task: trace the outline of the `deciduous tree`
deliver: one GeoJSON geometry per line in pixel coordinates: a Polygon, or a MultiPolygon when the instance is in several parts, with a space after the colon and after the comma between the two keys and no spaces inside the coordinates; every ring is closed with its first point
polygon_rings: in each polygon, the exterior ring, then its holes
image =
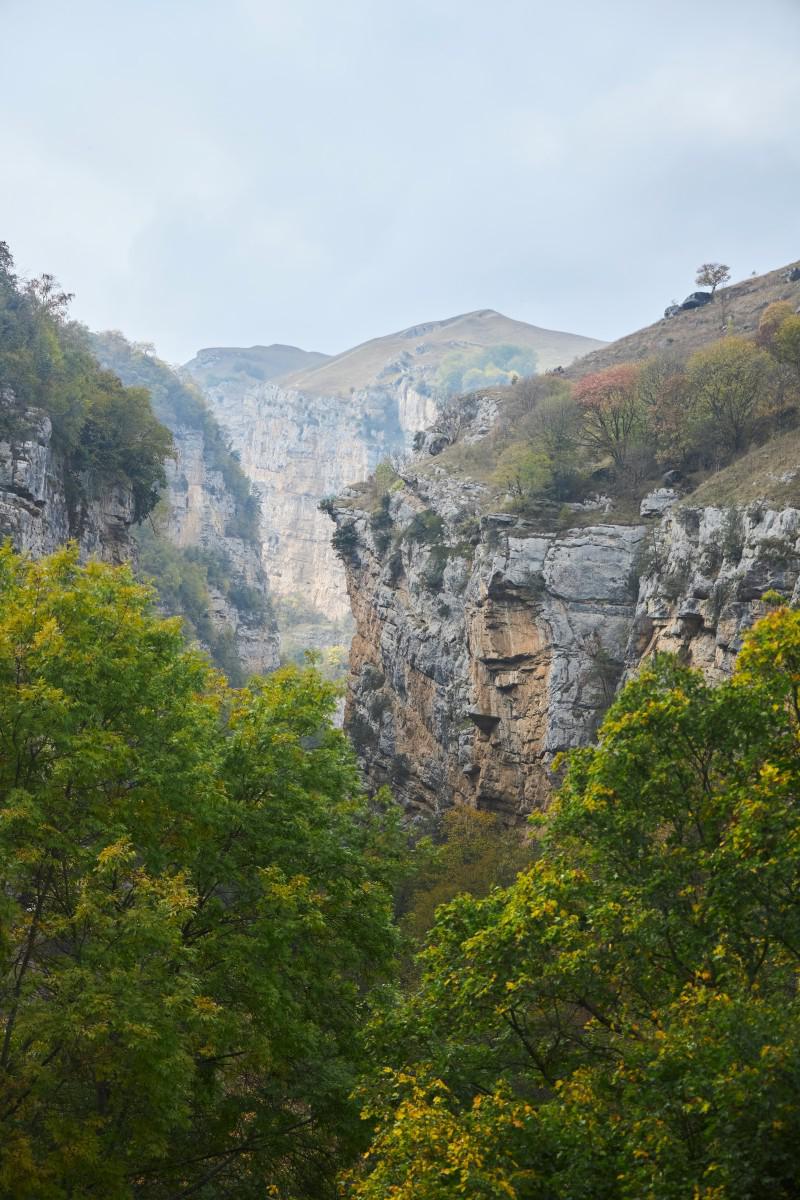
{"type": "Polygon", "coordinates": [[[746,447],[758,412],[768,412],[775,393],[775,365],[769,354],[744,337],[728,337],[694,353],[687,364],[687,377],[694,401],[710,425],[710,432],[724,452],[739,451],[746,447]]]}
{"type": "Polygon", "coordinates": [[[239,692],[230,692],[197,652],[185,650],[179,622],[153,616],[148,591],[134,583],[128,570],[78,564],[74,549],[32,564],[5,547],[0,558],[0,1195],[41,1200],[234,1195],[241,1197],[332,1197],[334,1172],[356,1147],[360,1131],[348,1094],[364,1061],[360,1035],[366,993],[390,972],[394,941],[391,892],[398,850],[391,816],[366,804],[347,742],[329,723],[336,692],[314,672],[286,669],[239,692]]]}
{"type": "Polygon", "coordinates": [[[796,887],[800,862],[799,760],[800,613],[779,608],[749,634],[733,680],[715,688],[670,658],[655,660],[620,696],[605,720],[597,746],[572,753],[560,797],[542,825],[542,856],[512,886],[479,900],[462,897],[441,908],[421,961],[420,987],[401,1012],[375,1027],[375,1054],[389,1068],[366,1083],[363,1104],[378,1123],[372,1149],[348,1182],[351,1196],[369,1200],[388,1195],[437,1199],[465,1194],[521,1200],[621,1200],[636,1196],[744,1200],[795,1197],[800,1160],[800,901],[796,887]]]}
{"type": "Polygon", "coordinates": [[[638,391],[640,368],[634,364],[621,364],[583,377],[575,386],[574,394],[583,414],[583,440],[586,445],[602,455],[609,455],[618,471],[624,470],[629,452],[634,442],[644,432],[644,410],[638,391]]]}
{"type": "Polygon", "coordinates": [[[697,267],[696,284],[703,287],[711,287],[712,297],[718,286],[730,280],[730,269],[726,264],[710,262],[697,267]]]}

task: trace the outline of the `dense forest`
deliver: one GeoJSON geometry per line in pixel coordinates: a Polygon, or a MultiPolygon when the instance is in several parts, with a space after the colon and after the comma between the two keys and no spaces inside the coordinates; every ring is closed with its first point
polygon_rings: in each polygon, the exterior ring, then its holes
{"type": "Polygon", "coordinates": [[[485,1197],[553,1200],[637,1197],[792,1197],[796,1192],[800,1067],[798,846],[800,615],[768,595],[772,608],[748,637],[733,680],[714,689],[672,659],[657,660],[623,691],[606,718],[596,747],[572,753],[557,801],[522,843],[482,813],[449,821],[449,840],[425,838],[410,847],[388,797],[365,798],[347,738],[330,726],[336,691],[313,671],[288,668],[235,692],[182,639],[179,622],[155,615],[152,595],[123,568],[78,564],[74,549],[34,563],[5,548],[0,556],[0,857],[3,877],[0,1006],[3,1017],[0,1194],[11,1197],[307,1197],[485,1197]]]}

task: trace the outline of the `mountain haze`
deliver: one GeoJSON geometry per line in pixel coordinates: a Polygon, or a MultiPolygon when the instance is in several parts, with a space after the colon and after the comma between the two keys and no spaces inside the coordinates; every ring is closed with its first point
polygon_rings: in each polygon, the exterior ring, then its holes
{"type": "Polygon", "coordinates": [[[201,349],[184,369],[201,385],[210,386],[231,378],[242,377],[264,380],[269,380],[288,374],[320,366],[329,359],[328,355],[283,344],[273,344],[267,346],[257,345],[249,347],[210,347],[201,349]]]}
{"type": "Polygon", "coordinates": [[[350,617],[342,568],[330,545],[330,523],[318,510],[319,501],[352,482],[366,478],[381,460],[408,452],[414,435],[432,424],[442,401],[464,389],[462,381],[478,388],[484,378],[495,381],[571,363],[578,355],[603,347],[598,340],[531,326],[486,309],[425,323],[366,342],[331,358],[285,346],[202,349],[182,370],[203,389],[218,421],[230,434],[231,444],[261,500],[265,568],[283,613],[284,633],[302,611],[304,638],[324,647],[348,639],[350,617]]]}
{"type": "Polygon", "coordinates": [[[287,376],[282,382],[288,387],[316,394],[343,395],[353,388],[362,389],[407,372],[426,375],[438,368],[445,356],[455,351],[510,345],[534,352],[540,372],[571,363],[575,358],[601,348],[605,343],[589,337],[540,328],[505,316],[491,309],[483,309],[445,319],[421,323],[395,333],[372,339],[331,358],[319,365],[306,366],[287,376]]]}

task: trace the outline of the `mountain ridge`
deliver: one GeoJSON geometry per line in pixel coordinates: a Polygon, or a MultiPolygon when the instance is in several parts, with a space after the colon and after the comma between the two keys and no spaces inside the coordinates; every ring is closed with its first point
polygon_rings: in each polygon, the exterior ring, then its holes
{"type": "Polygon", "coordinates": [[[417,323],[400,330],[370,339],[329,358],[325,362],[286,375],[279,380],[284,386],[318,394],[344,394],[351,388],[358,389],[376,385],[388,362],[408,351],[406,343],[416,338],[429,339],[415,348],[412,362],[421,367],[429,367],[446,353],[461,349],[480,349],[505,344],[520,346],[535,353],[539,371],[563,365],[579,356],[604,347],[607,343],[582,335],[536,326],[507,316],[490,307],[435,320],[417,323]]]}

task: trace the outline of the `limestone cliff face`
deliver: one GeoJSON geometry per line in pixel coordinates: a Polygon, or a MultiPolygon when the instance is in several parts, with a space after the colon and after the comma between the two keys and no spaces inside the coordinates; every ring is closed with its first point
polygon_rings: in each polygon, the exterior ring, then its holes
{"type": "Polygon", "coordinates": [[[246,474],[254,484],[262,501],[262,528],[270,585],[278,597],[301,597],[328,620],[341,621],[350,615],[343,571],[330,546],[330,524],[318,511],[318,501],[367,476],[382,459],[409,451],[414,434],[430,426],[437,414],[436,397],[442,364],[459,355],[480,354],[498,346],[528,352],[540,371],[564,363],[602,345],[594,339],[533,327],[487,309],[440,321],[427,322],[366,343],[331,358],[311,353],[303,366],[281,376],[290,355],[303,353],[285,346],[201,350],[183,371],[202,388],[218,420],[228,431],[246,474]]]}
{"type": "Polygon", "coordinates": [[[800,510],[794,507],[770,508],[765,502],[735,507],[690,507],[690,502],[669,512],[648,534],[643,544],[642,575],[635,619],[631,631],[627,657],[627,671],[633,670],[643,657],[657,651],[676,653],[687,663],[702,670],[706,677],[715,682],[730,674],[745,631],[765,612],[761,598],[768,589],[777,591],[793,604],[800,602],[800,510]]]}
{"type": "Polygon", "coordinates": [[[262,548],[259,539],[237,534],[237,499],[226,484],[223,473],[210,460],[203,430],[179,424],[173,427],[175,458],[166,464],[167,488],[163,500],[162,534],[179,549],[195,547],[208,551],[223,563],[226,586],[224,590],[209,579],[210,618],[216,630],[230,630],[244,674],[263,674],[275,669],[279,660],[277,627],[268,605],[269,587],[262,559],[262,548]],[[252,594],[263,598],[263,607],[235,604],[235,597],[252,594]]]}
{"type": "Polygon", "coordinates": [[[81,482],[71,478],[63,457],[53,446],[51,419],[44,413],[30,410],[20,420],[20,434],[9,441],[0,441],[0,535],[11,538],[16,549],[36,557],[51,553],[70,539],[78,542],[82,559],[93,557],[117,564],[133,556],[133,545],[130,534],[133,517],[133,496],[121,487],[97,489],[97,497],[89,499],[78,491],[93,495],[87,479],[83,490],[75,486],[81,482]]]}
{"type": "Polygon", "coordinates": [[[166,461],[167,485],[155,514],[142,531],[142,562],[155,581],[163,600],[170,591],[164,610],[184,615],[219,666],[238,678],[275,669],[279,660],[277,627],[271,607],[269,586],[255,497],[227,443],[227,433],[219,428],[201,394],[155,355],[152,347],[132,344],[119,333],[93,334],[93,350],[102,364],[116,373],[126,385],[147,387],[157,418],[170,429],[174,440],[174,458],[166,461]],[[196,563],[199,555],[207,572],[208,612],[188,612],[158,573],[162,555],[149,542],[155,528],[156,536],[196,563]]]}
{"type": "Polygon", "coordinates": [[[329,618],[338,621],[349,613],[343,570],[330,547],[330,521],[317,510],[320,499],[369,474],[381,459],[406,449],[411,435],[431,414],[419,397],[413,399],[405,389],[402,398],[382,389],[368,389],[343,398],[301,393],[272,383],[211,386],[206,392],[217,420],[227,429],[245,472],[254,485],[261,501],[264,550],[272,591],[280,597],[300,596],[329,618]],[[416,423],[403,425],[400,412],[416,423]]]}
{"type": "Polygon", "coordinates": [[[556,532],[539,530],[506,513],[478,517],[481,489],[440,474],[405,472],[403,487],[389,495],[387,516],[380,520],[364,506],[363,494],[351,488],[337,503],[335,518],[347,560],[347,581],[356,621],[345,722],[359,750],[370,785],[389,782],[408,811],[432,811],[457,802],[498,811],[511,821],[546,803],[552,784],[551,762],[558,752],[589,743],[621,682],[654,650],[672,650],[716,679],[730,672],[743,632],[765,609],[759,598],[770,587],[794,597],[800,588],[800,510],[676,508],[654,521],[624,526],[599,518],[595,525],[556,532]],[[420,540],[418,530],[434,529],[436,540],[420,540]]]}

